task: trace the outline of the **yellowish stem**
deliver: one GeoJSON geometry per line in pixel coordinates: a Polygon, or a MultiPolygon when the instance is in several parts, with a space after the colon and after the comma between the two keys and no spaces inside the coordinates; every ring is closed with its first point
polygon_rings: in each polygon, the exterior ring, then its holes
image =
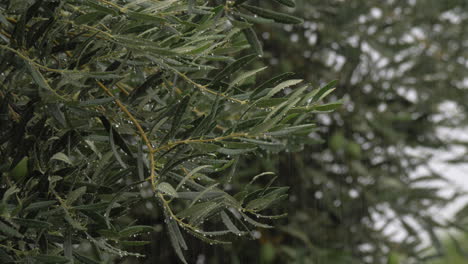
{"type": "MultiPolygon", "coordinates": [[[[154,156],[155,150],[153,147],[146,134],[142,127],[138,121],[129,111],[122,103],[120,100],[115,98],[114,100],[121,110],[125,113],[135,126],[148,149],[149,154],[150,168],[150,178],[153,189],[154,190],[156,190],[156,185],[157,185],[156,181],[155,164],[154,156]]],[[[109,96],[113,97],[113,96],[112,92],[102,83],[103,82],[97,81],[97,83],[109,96]]]]}

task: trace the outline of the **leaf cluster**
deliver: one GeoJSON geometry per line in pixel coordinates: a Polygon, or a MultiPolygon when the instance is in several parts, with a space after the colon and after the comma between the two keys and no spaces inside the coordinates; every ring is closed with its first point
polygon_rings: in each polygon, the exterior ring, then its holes
{"type": "MultiPolygon", "coordinates": [[[[271,214],[271,209],[287,196],[287,187],[274,187],[271,173],[260,173],[240,188],[230,189],[230,183],[237,175],[238,163],[244,159],[254,159],[256,154],[297,150],[302,145],[315,142],[308,135],[316,129],[312,114],[329,112],[340,106],[340,101],[324,104],[323,100],[333,89],[335,82],[319,88],[285,73],[268,79],[259,74],[266,68],[253,64],[263,52],[251,27],[251,21],[265,20],[283,23],[300,23],[299,18],[243,3],[218,1],[113,1],[95,0],[37,1],[23,6],[17,0],[0,3],[0,107],[0,154],[1,158],[0,213],[0,258],[2,263],[18,262],[39,263],[97,263],[118,258],[144,257],[142,248],[151,244],[153,236],[168,236],[175,254],[185,263],[184,251],[192,246],[185,240],[188,234],[209,244],[228,243],[237,236],[249,236],[254,228],[270,228],[272,220],[286,215],[271,214]],[[258,187],[255,180],[269,176],[268,184],[258,187]]],[[[291,6],[293,1],[279,1],[291,6]]]]}

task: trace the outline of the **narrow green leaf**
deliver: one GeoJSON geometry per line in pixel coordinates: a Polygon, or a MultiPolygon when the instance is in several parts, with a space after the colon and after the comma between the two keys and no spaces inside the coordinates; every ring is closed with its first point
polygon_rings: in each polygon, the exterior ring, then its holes
{"type": "Polygon", "coordinates": [[[221,208],[223,207],[223,204],[218,202],[214,202],[196,212],[191,216],[190,221],[190,225],[197,226],[216,212],[221,208]]]}
{"type": "Polygon", "coordinates": [[[143,83],[139,86],[130,92],[128,99],[131,102],[142,96],[144,96],[149,88],[155,87],[162,84],[163,82],[163,71],[158,71],[158,72],[147,77],[143,83]]]}
{"type": "Polygon", "coordinates": [[[268,19],[272,19],[277,22],[279,23],[290,24],[299,24],[303,23],[303,19],[292,16],[287,14],[281,13],[266,9],[254,6],[244,4],[242,7],[257,15],[268,19]]]}
{"type": "Polygon", "coordinates": [[[237,85],[242,84],[242,82],[246,80],[248,78],[252,76],[253,76],[259,72],[260,72],[266,69],[268,67],[264,67],[250,71],[248,71],[240,75],[233,80],[229,85],[229,87],[231,87],[237,85]]]}
{"type": "Polygon", "coordinates": [[[189,219],[205,208],[212,206],[215,203],[211,201],[206,201],[208,202],[203,202],[196,204],[191,207],[188,207],[177,214],[178,217],[184,219],[189,219]]]}
{"type": "Polygon", "coordinates": [[[90,12],[79,16],[74,19],[74,22],[79,25],[83,24],[87,24],[91,22],[96,21],[100,19],[104,16],[106,16],[101,12],[90,12]]]}
{"type": "Polygon", "coordinates": [[[76,200],[86,193],[87,189],[87,188],[85,185],[74,190],[69,193],[67,198],[66,200],[66,204],[69,205],[73,204],[76,200]]]}
{"type": "Polygon", "coordinates": [[[302,82],[304,80],[298,79],[291,79],[293,80],[288,80],[281,83],[276,86],[269,91],[268,92],[266,96],[266,98],[272,97],[274,95],[283,89],[297,84],[302,82]]]}
{"type": "Polygon", "coordinates": [[[255,106],[265,108],[272,107],[276,106],[285,102],[289,99],[287,98],[262,98],[255,102],[255,106]]]}
{"type": "MultiPolygon", "coordinates": [[[[119,146],[128,156],[133,157],[133,154],[126,142],[117,130],[116,131],[110,122],[105,116],[101,115],[98,117],[106,130],[107,131],[109,131],[109,134],[112,133],[115,144],[119,146]]],[[[110,157],[111,156],[107,157],[110,158],[110,157]]]]}
{"type": "Polygon", "coordinates": [[[180,181],[175,190],[176,191],[180,189],[180,187],[182,187],[187,180],[191,179],[193,175],[194,175],[200,171],[207,168],[212,168],[212,166],[210,165],[204,165],[197,167],[189,172],[183,179],[184,180],[180,181]]]}
{"type": "Polygon", "coordinates": [[[127,246],[144,246],[152,243],[150,242],[152,241],[136,241],[132,240],[132,241],[121,240],[118,242],[122,245],[127,246]]]}
{"type": "Polygon", "coordinates": [[[8,188],[3,195],[2,202],[6,203],[8,201],[9,197],[16,193],[20,192],[20,189],[15,186],[11,186],[13,187],[8,188]]]}
{"type": "Polygon", "coordinates": [[[2,221],[0,221],[0,232],[8,236],[16,237],[18,238],[22,238],[23,236],[16,228],[7,224],[2,221]]]}
{"type": "Polygon", "coordinates": [[[166,182],[162,182],[158,184],[157,189],[159,191],[170,196],[174,197],[178,197],[177,191],[173,188],[173,186],[166,182]]]}
{"type": "Polygon", "coordinates": [[[250,133],[256,135],[267,132],[277,124],[281,119],[285,117],[286,113],[293,108],[293,106],[302,98],[297,98],[297,99],[290,103],[281,107],[281,105],[276,109],[270,113],[267,117],[268,119],[273,113],[274,112],[279,112],[274,117],[267,120],[254,127],[250,130],[250,133]],[[281,109],[281,111],[278,110],[281,109]]]}
{"type": "Polygon", "coordinates": [[[276,22],[272,19],[269,19],[257,16],[252,16],[250,15],[237,12],[236,11],[235,15],[241,18],[249,23],[256,24],[272,24],[276,22]]]}
{"type": "Polygon", "coordinates": [[[216,75],[211,83],[213,84],[217,84],[219,82],[223,79],[229,77],[234,73],[249,63],[254,60],[254,58],[258,55],[254,54],[250,54],[239,59],[225,67],[223,70],[216,75]]]}
{"type": "Polygon", "coordinates": [[[256,148],[257,146],[255,144],[242,142],[234,141],[224,141],[223,143],[223,147],[230,149],[241,149],[256,148]]]}
{"type": "Polygon", "coordinates": [[[250,27],[242,30],[247,40],[251,46],[258,56],[263,56],[263,49],[261,44],[254,30],[250,27]]]}
{"type": "Polygon", "coordinates": [[[62,161],[70,165],[73,165],[73,163],[69,157],[65,154],[61,152],[57,152],[59,153],[55,153],[51,158],[51,160],[57,160],[62,161]]]}
{"type": "Polygon", "coordinates": [[[73,251],[72,242],[72,232],[71,228],[67,228],[63,233],[64,240],[63,245],[63,253],[66,258],[70,260],[69,261],[73,262],[73,258],[72,256],[74,249],[73,251]]]}
{"type": "Polygon", "coordinates": [[[97,212],[105,210],[109,204],[108,202],[101,202],[97,203],[87,204],[83,205],[75,206],[73,208],[78,210],[89,211],[93,211],[97,212]]]}
{"type": "Polygon", "coordinates": [[[227,155],[238,155],[243,154],[257,150],[256,149],[256,148],[238,149],[218,148],[220,149],[216,150],[220,153],[227,155]]]}
{"type": "Polygon", "coordinates": [[[82,2],[84,3],[83,4],[87,5],[90,7],[91,7],[97,11],[110,15],[117,16],[118,14],[119,13],[115,10],[111,8],[106,7],[102,5],[100,5],[93,1],[87,0],[82,2]]]}
{"type": "Polygon", "coordinates": [[[21,226],[32,228],[47,228],[51,226],[51,224],[47,222],[33,219],[17,218],[12,218],[12,220],[16,223],[21,226]]]}
{"type": "Polygon", "coordinates": [[[129,237],[135,234],[154,231],[154,228],[150,226],[140,225],[136,225],[134,226],[130,226],[125,228],[119,232],[119,236],[122,237],[129,237]]]}
{"type": "Polygon", "coordinates": [[[104,237],[108,239],[111,239],[116,240],[120,238],[120,236],[118,232],[114,230],[110,229],[101,229],[97,230],[97,233],[104,237]]]}
{"type": "Polygon", "coordinates": [[[234,224],[231,220],[229,216],[223,211],[221,213],[221,217],[222,221],[229,230],[231,232],[237,235],[241,235],[242,233],[234,224]]]}
{"type": "Polygon", "coordinates": [[[216,239],[208,238],[210,232],[206,232],[199,230],[197,230],[197,232],[187,229],[188,232],[194,236],[198,238],[202,241],[211,245],[218,244],[231,244],[231,242],[223,241],[216,239]]]}
{"type": "Polygon", "coordinates": [[[180,55],[180,54],[170,49],[160,47],[156,47],[157,43],[140,39],[132,38],[126,36],[118,35],[120,36],[116,36],[113,40],[118,44],[126,47],[130,50],[132,50],[138,53],[139,52],[146,53],[150,52],[156,55],[167,56],[175,56],[180,55]]]}
{"type": "Polygon", "coordinates": [[[67,258],[61,256],[51,255],[38,255],[32,257],[41,263],[49,263],[54,264],[65,263],[69,263],[70,260],[67,258]]]}
{"type": "Polygon", "coordinates": [[[204,191],[200,192],[179,192],[178,195],[180,199],[197,200],[201,200],[212,199],[220,197],[226,195],[226,193],[222,191],[209,191],[209,190],[205,192],[206,188],[204,191]]]}
{"type": "Polygon", "coordinates": [[[314,96],[312,99],[312,102],[316,102],[321,100],[327,95],[333,91],[332,89],[335,88],[338,82],[338,80],[334,80],[330,82],[323,87],[319,89],[319,90],[314,96]]]}
{"type": "Polygon", "coordinates": [[[254,90],[250,96],[250,99],[256,99],[262,96],[259,95],[263,94],[263,91],[267,88],[275,86],[281,82],[285,80],[294,75],[294,73],[284,73],[270,79],[263,83],[258,87],[254,90]]]}
{"type": "Polygon", "coordinates": [[[294,8],[295,6],[296,8],[296,5],[294,1],[292,0],[274,0],[277,2],[288,7],[294,8]]]}
{"type": "Polygon", "coordinates": [[[226,230],[210,231],[206,231],[198,230],[198,234],[199,233],[205,236],[221,236],[226,235],[232,232],[230,230],[226,230]]]}
{"type": "Polygon", "coordinates": [[[181,245],[185,245],[185,241],[183,240],[181,241],[177,231],[178,227],[176,223],[174,223],[174,220],[169,220],[169,222],[167,226],[170,240],[172,246],[180,260],[185,264],[187,264],[187,262],[183,254],[181,245]]]}
{"type": "Polygon", "coordinates": [[[213,152],[220,148],[220,146],[215,144],[205,143],[190,143],[188,144],[192,146],[196,149],[203,152],[213,152]]]}
{"type": "Polygon", "coordinates": [[[112,102],[116,99],[112,97],[105,97],[107,98],[102,98],[90,100],[78,102],[80,103],[78,105],[83,107],[84,106],[97,106],[107,104],[112,102]]]}
{"type": "Polygon", "coordinates": [[[242,214],[243,219],[247,221],[249,223],[257,227],[266,228],[273,228],[273,226],[272,226],[258,222],[259,221],[256,221],[245,214],[246,213],[240,212],[241,216],[242,214]]]}
{"type": "Polygon", "coordinates": [[[176,221],[172,220],[174,221],[170,221],[169,224],[172,228],[182,249],[187,250],[188,248],[188,247],[182,234],[178,225],[176,221]]]}
{"type": "MultiPolygon", "coordinates": [[[[25,177],[28,173],[28,162],[29,158],[27,157],[23,157],[9,173],[9,174],[14,180],[19,181],[25,177]]],[[[3,200],[4,198],[4,201],[7,197],[5,192],[3,200]]]]}
{"type": "Polygon", "coordinates": [[[157,122],[155,122],[155,124],[151,129],[150,135],[151,134],[153,134],[157,132],[161,132],[159,131],[161,127],[162,126],[163,126],[169,118],[168,116],[163,118],[157,122]]]}
{"type": "Polygon", "coordinates": [[[51,200],[49,201],[43,201],[32,203],[24,209],[26,212],[30,212],[40,210],[44,208],[48,208],[57,203],[56,201],[51,200]]]}
{"type": "Polygon", "coordinates": [[[337,109],[343,105],[343,103],[341,102],[336,102],[332,103],[321,105],[314,106],[313,109],[316,111],[326,112],[333,111],[337,109]]]}
{"type": "MultiPolygon", "coordinates": [[[[253,26],[253,24],[248,22],[247,23],[245,19],[241,19],[243,20],[241,21],[235,19],[231,19],[233,20],[229,20],[235,27],[243,30],[249,28],[253,26]]],[[[237,14],[235,13],[235,15],[239,15],[237,14]]]]}
{"type": "Polygon", "coordinates": [[[311,129],[317,128],[315,124],[305,124],[303,125],[293,126],[289,126],[275,130],[265,133],[268,136],[278,136],[289,135],[295,133],[295,132],[308,131],[311,129]]]}
{"type": "Polygon", "coordinates": [[[281,195],[277,196],[269,195],[270,196],[263,197],[250,201],[245,207],[246,209],[255,211],[259,211],[263,210],[267,208],[274,203],[278,202],[279,200],[286,199],[288,195],[281,195]]]}
{"type": "Polygon", "coordinates": [[[73,251],[73,255],[76,259],[84,264],[100,264],[100,262],[96,260],[90,258],[77,252],[78,251],[73,251]]]}
{"type": "Polygon", "coordinates": [[[178,104],[174,114],[173,113],[173,118],[171,128],[170,130],[163,139],[162,139],[160,144],[165,144],[169,139],[173,138],[180,127],[182,119],[189,105],[190,100],[190,96],[185,96],[178,104]]]}
{"type": "Polygon", "coordinates": [[[235,0],[234,2],[234,6],[238,6],[248,1],[249,0],[235,0]]]}
{"type": "Polygon", "coordinates": [[[204,197],[205,194],[207,194],[213,189],[220,184],[218,183],[216,183],[208,187],[197,195],[192,201],[189,205],[189,207],[193,206],[193,205],[203,197],[204,197]]]}
{"type": "Polygon", "coordinates": [[[285,147],[284,143],[280,142],[275,142],[265,141],[247,138],[241,138],[242,141],[249,142],[255,144],[264,149],[272,151],[279,151],[285,147]]]}
{"type": "Polygon", "coordinates": [[[39,94],[44,101],[47,102],[55,101],[55,99],[59,99],[62,101],[67,101],[67,100],[58,94],[57,94],[55,90],[51,88],[51,87],[44,76],[42,74],[35,66],[30,63],[26,63],[27,67],[28,67],[31,74],[31,76],[33,80],[39,87],[39,94]]]}
{"type": "Polygon", "coordinates": [[[165,22],[165,19],[161,17],[152,14],[148,14],[140,12],[133,12],[131,11],[126,13],[128,17],[137,21],[142,21],[157,22],[157,24],[161,24],[165,22]]]}
{"type": "Polygon", "coordinates": [[[122,168],[127,169],[128,167],[124,162],[121,157],[115,145],[114,138],[114,129],[110,129],[109,134],[109,138],[111,149],[114,155],[114,156],[118,162],[122,167],[122,168]]]}

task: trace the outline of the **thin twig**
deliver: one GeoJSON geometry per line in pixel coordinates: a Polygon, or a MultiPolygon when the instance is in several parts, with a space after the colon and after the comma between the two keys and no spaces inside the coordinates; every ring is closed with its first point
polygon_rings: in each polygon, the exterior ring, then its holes
{"type": "Polygon", "coordinates": [[[169,143],[154,150],[155,152],[159,152],[159,151],[168,149],[174,146],[182,144],[195,143],[200,143],[213,142],[222,140],[227,139],[241,137],[246,137],[250,136],[246,133],[235,133],[226,136],[216,137],[217,138],[203,139],[189,139],[172,142],[169,143]]]}
{"type": "MultiPolygon", "coordinates": [[[[114,100],[115,102],[119,107],[129,118],[135,126],[148,149],[149,154],[150,168],[150,179],[152,184],[153,190],[156,190],[156,184],[157,186],[156,179],[155,166],[154,153],[156,152],[142,127],[138,121],[129,111],[122,103],[119,99],[115,98],[114,100]]],[[[114,97],[112,93],[102,82],[98,81],[96,81],[97,83],[109,96],[114,97]]]]}

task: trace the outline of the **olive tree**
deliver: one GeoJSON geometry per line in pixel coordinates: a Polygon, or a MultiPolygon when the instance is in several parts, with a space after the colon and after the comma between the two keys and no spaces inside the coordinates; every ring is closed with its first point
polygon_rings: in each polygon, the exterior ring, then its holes
{"type": "Polygon", "coordinates": [[[199,246],[194,237],[207,245],[228,243],[240,236],[255,236],[257,228],[271,228],[276,219],[286,216],[286,210],[273,209],[287,196],[287,186],[274,186],[275,171],[256,171],[234,189],[230,183],[238,176],[242,160],[256,160],[269,153],[298,150],[303,145],[318,142],[309,135],[315,130],[314,113],[331,111],[340,106],[342,101],[323,103],[323,99],[333,90],[335,81],[318,88],[288,73],[267,77],[260,61],[263,51],[251,24],[264,19],[285,24],[299,24],[302,20],[290,15],[238,1],[197,1],[193,0],[137,1],[113,0],[21,1],[10,0],[0,2],[0,198],[0,259],[2,263],[18,262],[37,263],[108,263],[122,259],[139,262],[154,260],[169,262],[174,254],[185,264],[185,250],[199,246]]]}

